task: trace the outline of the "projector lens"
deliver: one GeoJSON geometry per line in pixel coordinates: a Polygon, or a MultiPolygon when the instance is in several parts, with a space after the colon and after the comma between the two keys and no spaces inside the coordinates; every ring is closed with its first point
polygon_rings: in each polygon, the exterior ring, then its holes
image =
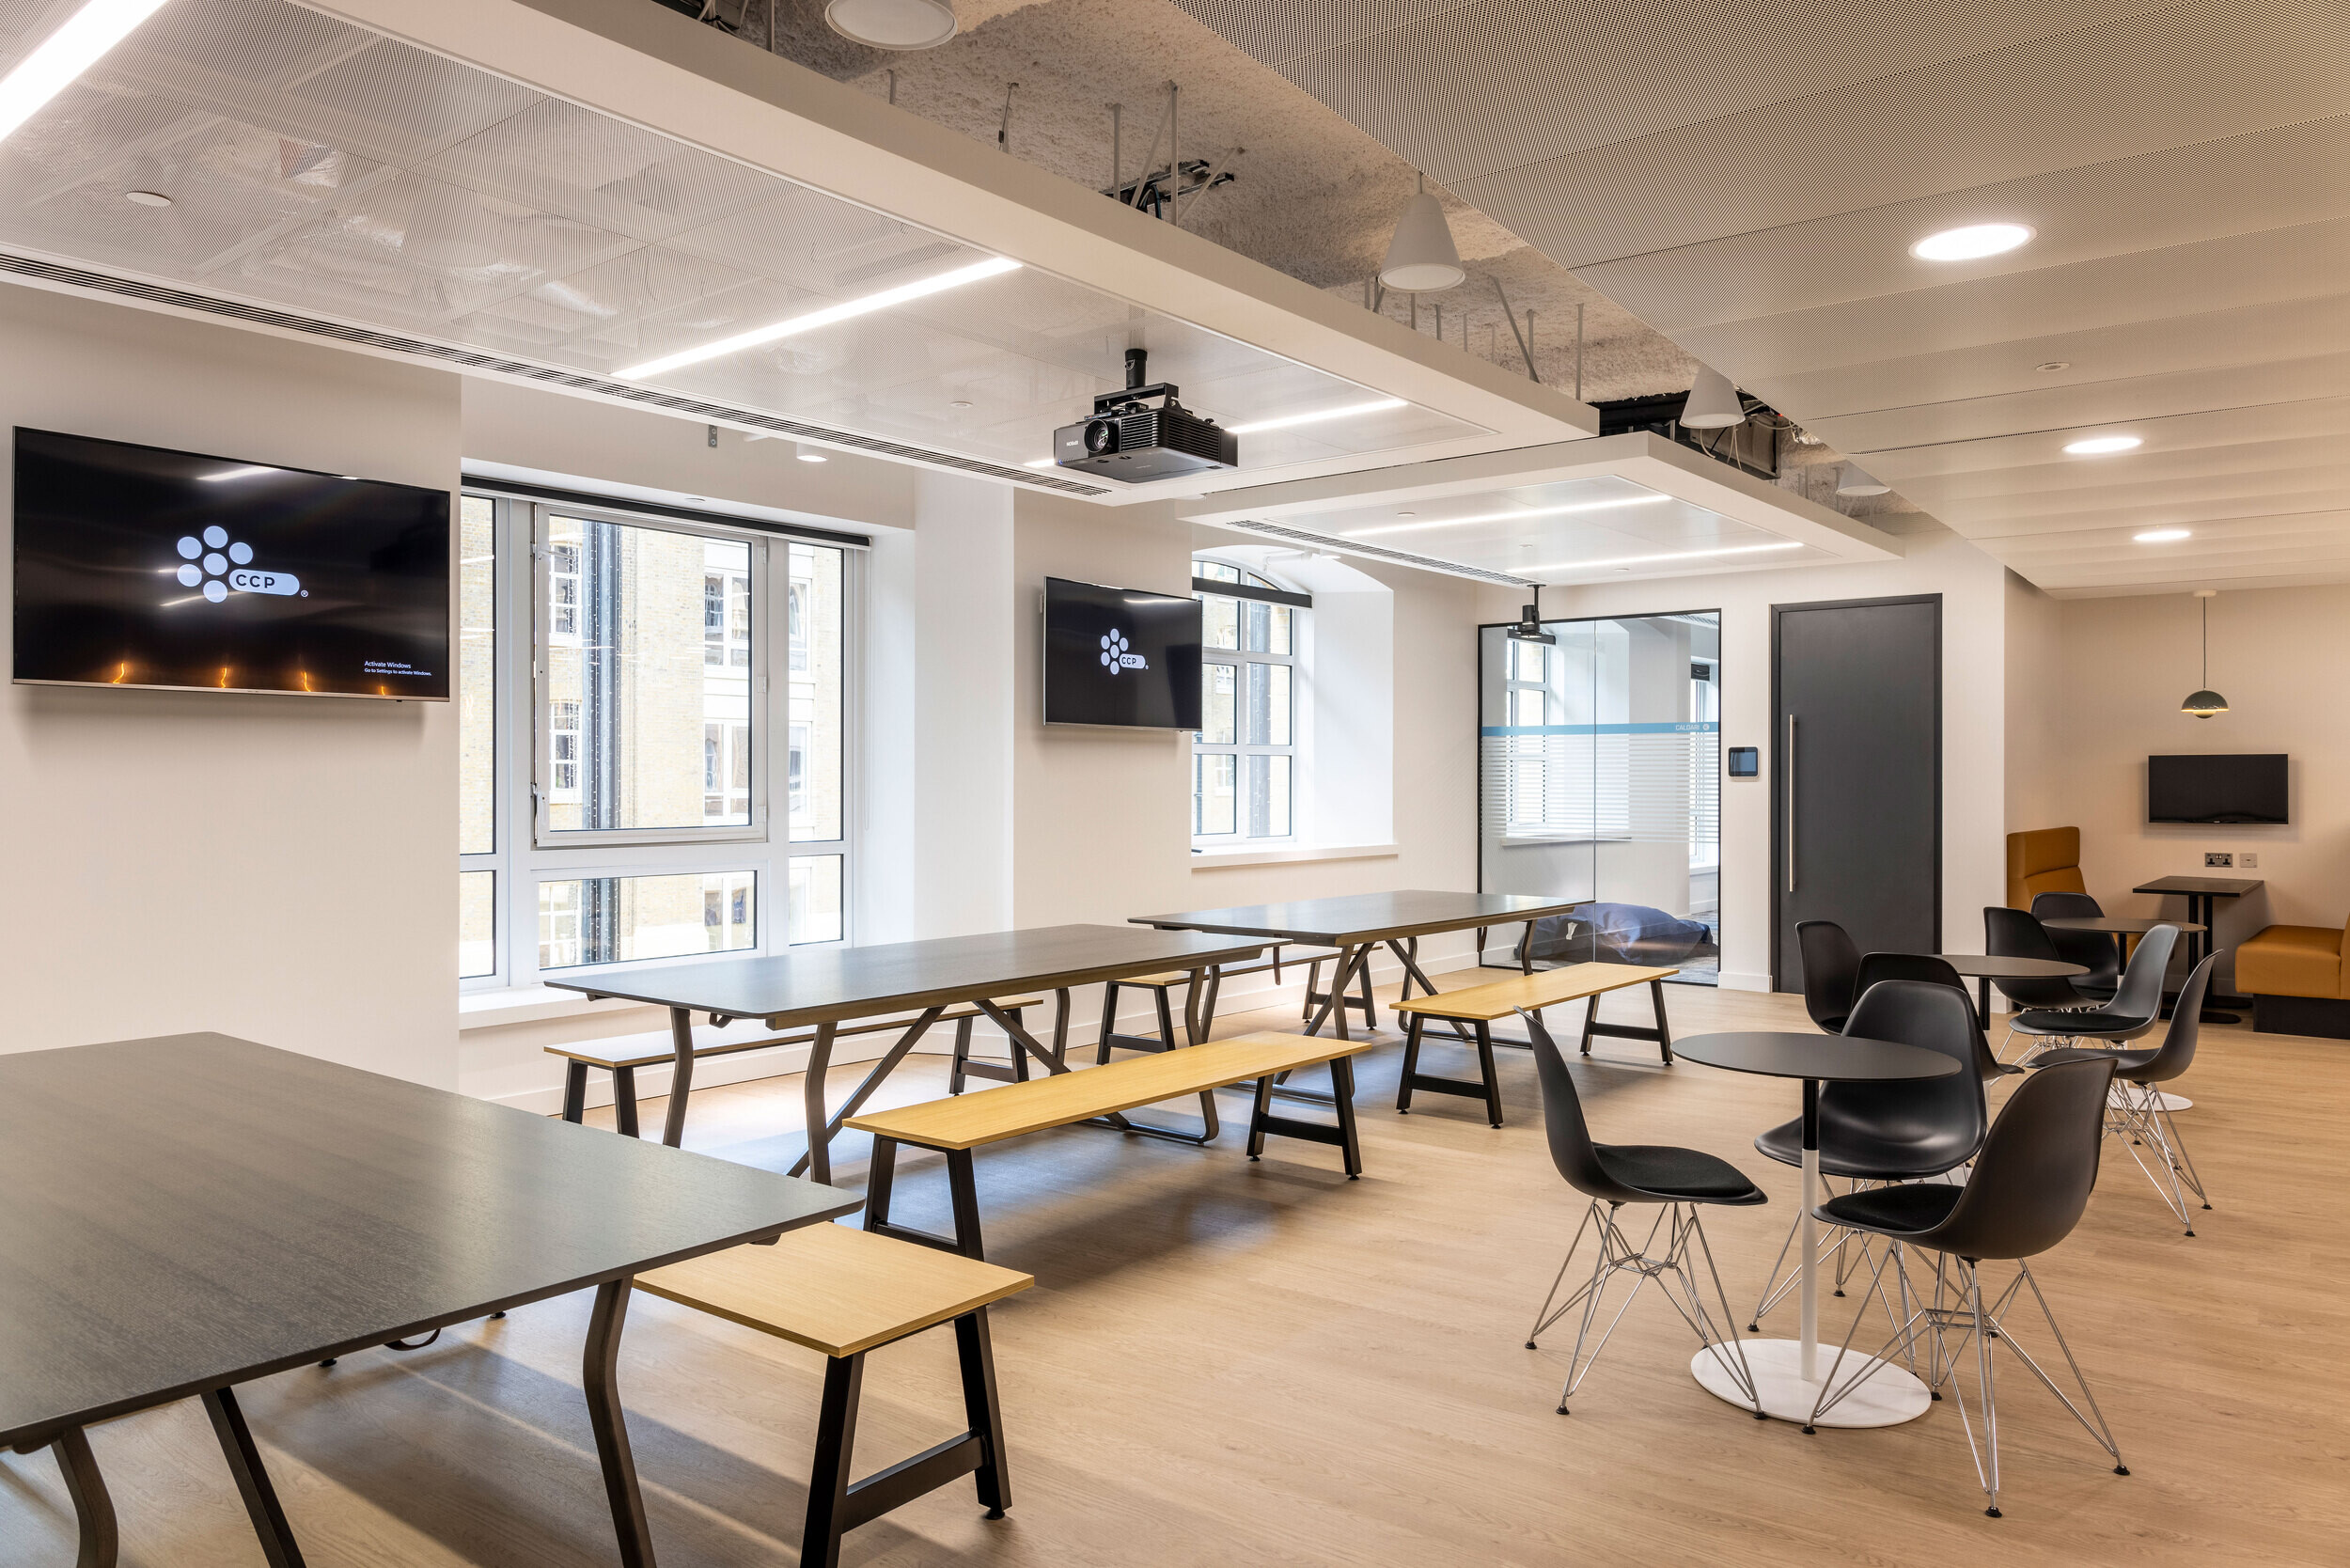
{"type": "Polygon", "coordinates": [[[1113,452],[1117,446],[1117,428],[1113,421],[1103,419],[1095,419],[1088,423],[1084,430],[1083,438],[1086,449],[1089,455],[1104,455],[1113,452]]]}

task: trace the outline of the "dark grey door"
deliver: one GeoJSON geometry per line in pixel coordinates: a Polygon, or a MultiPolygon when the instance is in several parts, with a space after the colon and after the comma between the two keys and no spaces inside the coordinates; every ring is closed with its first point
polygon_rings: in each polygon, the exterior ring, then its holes
{"type": "Polygon", "coordinates": [[[1774,823],[1776,985],[1782,991],[1801,990],[1795,927],[1802,920],[1827,919],[1842,924],[1860,951],[1940,951],[1940,598],[1929,597],[1774,606],[1774,823]]]}

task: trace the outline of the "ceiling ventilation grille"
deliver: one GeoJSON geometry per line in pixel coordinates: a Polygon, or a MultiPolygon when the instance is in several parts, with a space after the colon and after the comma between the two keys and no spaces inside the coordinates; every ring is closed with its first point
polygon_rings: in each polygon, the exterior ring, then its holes
{"type": "Polygon", "coordinates": [[[1109,494],[1105,488],[722,405],[388,333],[339,323],[0,252],[0,272],[80,290],[145,301],[567,388],[617,401],[671,410],[705,421],[745,425],[796,438],[818,440],[889,458],[947,467],[1003,480],[1085,496],[1109,494]]]}
{"type": "Polygon", "coordinates": [[[1219,525],[1327,549],[1331,549],[1489,583],[1518,588],[1536,587],[1529,580],[1446,560],[1260,521],[1240,521],[1219,525]]]}

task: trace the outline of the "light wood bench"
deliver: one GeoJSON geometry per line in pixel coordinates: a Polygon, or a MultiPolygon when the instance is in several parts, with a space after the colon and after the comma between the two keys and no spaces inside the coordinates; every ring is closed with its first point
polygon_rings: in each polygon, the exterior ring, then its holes
{"type": "Polygon", "coordinates": [[[1032,1276],[829,1224],[788,1231],[772,1245],[740,1247],[635,1276],[634,1288],[822,1353],[827,1360],[800,1563],[836,1568],[844,1533],[966,1474],[976,1474],[978,1498],[991,1519],[1002,1517],[1010,1501],[1003,1431],[986,1317],[986,1306],[1033,1285],[1032,1276]],[[865,1358],[873,1350],[951,1320],[957,1341],[967,1430],[861,1481],[852,1481],[854,1448],[865,1358]]]}
{"type": "MultiPolygon", "coordinates": [[[[656,1030],[543,1048],[546,1053],[566,1059],[562,1119],[577,1124],[584,1121],[589,1070],[603,1070],[613,1076],[617,1130],[626,1136],[640,1137],[634,1074],[638,1069],[669,1065],[676,1061],[673,1037],[656,1030]]],[[[965,1074],[1011,1081],[1026,1080],[1026,1055],[1014,1046],[1010,1066],[969,1060],[973,1025],[983,1013],[975,1004],[945,1009],[934,1022],[954,1022],[957,1027],[949,1092],[962,1093],[965,1074]]],[[[812,1043],[814,1030],[759,1033],[696,1045],[692,1054],[697,1060],[812,1043]]],[[[840,1026],[835,1038],[903,1029],[910,1033],[892,1052],[902,1057],[927,1027],[917,1018],[898,1018],[840,1026]]],[[[1015,997],[996,1003],[1017,1021],[1025,1009],[1040,1005],[1038,997],[1015,997]]]]}
{"type": "Polygon", "coordinates": [[[1490,1024],[1523,1009],[1538,1013],[1544,1008],[1580,999],[1590,1000],[1580,1043],[1581,1054],[1590,1055],[1594,1035],[1655,1042],[1668,1066],[1673,1060],[1661,983],[1678,970],[1589,962],[1397,1002],[1396,1009],[1410,1018],[1396,1106],[1400,1114],[1409,1112],[1415,1090],[1484,1100],[1491,1126],[1501,1127],[1503,1120],[1493,1048],[1496,1043],[1530,1046],[1528,1040],[1492,1037],[1490,1024]],[[1472,1081],[1420,1074],[1418,1069],[1425,1021],[1434,1018],[1470,1027],[1479,1058],[1480,1079],[1472,1081]],[[1642,984],[1651,987],[1654,1027],[1608,1024],[1597,1020],[1599,996],[1642,984]]]}
{"type": "Polygon", "coordinates": [[[982,1249],[971,1151],[1039,1131],[1096,1121],[1123,1130],[1152,1131],[1126,1121],[1121,1112],[1255,1080],[1256,1088],[1246,1152],[1252,1161],[1261,1157],[1267,1136],[1281,1136],[1339,1146],[1350,1181],[1363,1169],[1353,1103],[1352,1057],[1372,1043],[1264,1032],[1132,1058],[962,1096],[853,1117],[845,1124],[874,1138],[865,1217],[867,1231],[981,1257],[982,1249]],[[947,1238],[895,1224],[889,1219],[896,1157],[901,1143],[946,1153],[955,1232],[947,1238]],[[1337,1120],[1335,1125],[1274,1115],[1269,1108],[1274,1078],[1283,1073],[1325,1063],[1330,1067],[1337,1120]]]}

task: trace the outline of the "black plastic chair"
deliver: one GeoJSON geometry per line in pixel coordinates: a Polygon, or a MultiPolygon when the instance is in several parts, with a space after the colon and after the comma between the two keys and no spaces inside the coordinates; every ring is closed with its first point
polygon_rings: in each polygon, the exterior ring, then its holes
{"type": "MultiPolygon", "coordinates": [[[[1993,956],[2028,958],[2064,963],[2049,933],[2030,913],[2003,906],[1985,906],[1985,954],[1993,956]]],[[[2085,1009],[2097,1005],[2097,999],[2082,995],[2067,978],[1994,980],[1994,984],[2016,1010],[2085,1009]]]]}
{"type": "Polygon", "coordinates": [[[2120,1137],[2191,1236],[2195,1233],[2186,1198],[2190,1192],[2206,1212],[2213,1207],[2156,1086],[2182,1076],[2192,1063],[2200,1031],[2200,1018],[2217,955],[2208,955],[2200,962],[2179,992],[2163,1042],[2154,1048],[2124,1051],[2086,1047],[2056,1048],[2032,1058],[2036,1070],[2081,1059],[2109,1059],[2116,1065],[2117,1087],[2107,1121],[2107,1131],[2120,1137]]]}
{"type": "Polygon", "coordinates": [[[2175,926],[2156,924],[2140,939],[2112,999],[2098,1007],[2080,1011],[2029,1010],[2011,1016],[2010,1032],[2031,1036],[2099,1041],[2110,1045],[2123,1043],[2150,1032],[2161,1017],[2164,980],[2180,933],[2175,926]]]}
{"type": "Polygon", "coordinates": [[[2118,985],[2122,964],[2115,937],[2107,933],[2051,929],[2044,923],[2051,919],[2073,917],[2101,918],[2104,913],[2096,899],[2085,893],[2053,891],[2034,895],[2029,912],[2040,921],[2061,961],[2082,964],[2089,972],[2083,976],[2071,978],[2068,982],[2076,992],[2100,999],[2109,997],[2118,985]]]}
{"type": "Polygon", "coordinates": [[[1571,1311],[1580,1309],[1577,1336],[1557,1408],[1561,1415],[1642,1285],[1653,1278],[1753,1408],[1757,1419],[1763,1419],[1756,1386],[1736,1334],[1724,1326],[1734,1321],[1697,1212],[1702,1204],[1757,1205],[1767,1197],[1731,1163],[1698,1150],[1669,1146],[1596,1144],[1591,1138],[1567,1061],[1536,1011],[1522,1008],[1539,1075],[1547,1140],[1555,1166],[1569,1185],[1591,1200],[1525,1344],[1534,1350],[1540,1334],[1571,1311]],[[1638,1245],[1618,1224],[1617,1211],[1626,1204],[1663,1204],[1668,1212],[1638,1245]],[[1585,1233],[1596,1230],[1599,1251],[1590,1277],[1561,1302],[1558,1294],[1585,1233]],[[1634,1275],[1632,1289],[1585,1355],[1606,1287],[1620,1271],[1634,1275]],[[1719,1326],[1702,1298],[1693,1265],[1700,1258],[1722,1313],[1719,1326]],[[1662,1232],[1667,1241],[1661,1255],[1644,1251],[1662,1232]]]}
{"type": "Polygon", "coordinates": [[[1818,1206],[1818,1219],[1894,1243],[1876,1284],[1889,1266],[1907,1314],[1875,1359],[1840,1384],[1836,1376],[1851,1351],[1851,1332],[1832,1363],[1814,1414],[1815,1421],[1897,1353],[1916,1366],[1914,1351],[1921,1340],[1929,1346],[1927,1384],[1938,1394],[1946,1385],[1952,1388],[1993,1518],[2000,1516],[1997,1412],[1992,1361],[1994,1341],[2005,1345],[2077,1419],[2113,1460],[2115,1474],[2128,1475],[2119,1450],[2025,1260],[2060,1245],[2076,1227],[2094,1184],[2113,1066],[2110,1057],[2097,1056],[2046,1068],[2029,1078],[2007,1103],[1984,1141],[1966,1186],[1915,1183],[1841,1195],[1818,1206]],[[2002,1315],[2024,1289],[2029,1289],[2068,1365],[2087,1409],[2074,1403],[2018,1342],[2002,1315]],[[1972,1340],[1986,1441],[1979,1448],[1956,1370],[1972,1340]],[[1930,1299],[1912,1292],[1907,1277],[1905,1251],[1937,1252],[1930,1299]],[[2018,1278],[1994,1297],[1987,1296],[1979,1274],[1982,1262],[2014,1261],[2018,1278]]]}
{"type": "MultiPolygon", "coordinates": [[[[1938,956],[1891,953],[1869,953],[1861,959],[1856,994],[1864,995],[1872,985],[1885,980],[1909,980],[1953,987],[1966,995],[1966,982],[1948,960],[1938,956]]],[[[1992,1052],[1983,1032],[1985,1021],[1977,1016],[1976,1037],[1979,1048],[1975,1064],[1979,1075],[1985,1081],[2025,1071],[2020,1065],[2001,1063],[1992,1052]]],[[[1971,1001],[1968,1015],[1975,1016],[1971,1001]]],[[[1848,1027],[1844,1032],[1855,1032],[1848,1027]]]]}
{"type": "MultiPolygon", "coordinates": [[[[1818,1099],[1818,1139],[1821,1174],[1859,1183],[1915,1182],[1940,1176],[1975,1158],[1989,1124],[1980,1058],[1987,1054],[1972,1008],[1953,973],[1949,983],[1910,979],[1886,980],[1864,990],[1844,1032],[1857,1038],[1889,1041],[1941,1052],[1973,1070],[1939,1078],[1882,1084],[1833,1082],[1823,1085],[1818,1099]]],[[[1766,1131],[1753,1141],[1757,1151],[1780,1164],[1801,1167],[1803,1121],[1798,1118],[1766,1131]]],[[[1778,1278],[1800,1228],[1800,1215],[1777,1258],[1748,1327],[1758,1332],[1760,1319],[1797,1284],[1799,1271],[1778,1278]]],[[[1838,1294],[1851,1266],[1842,1256],[1850,1232],[1833,1231],[1821,1245],[1823,1260],[1836,1258],[1838,1294]]],[[[1878,958],[1908,955],[1871,955],[1862,962],[1864,975],[1878,958]]]]}
{"type": "Polygon", "coordinates": [[[1822,919],[1799,922],[1795,931],[1802,967],[1803,993],[1808,1012],[1816,1026],[1830,1033],[1840,1033],[1857,996],[1856,983],[1860,954],[1849,936],[1838,923],[1822,919]]]}

